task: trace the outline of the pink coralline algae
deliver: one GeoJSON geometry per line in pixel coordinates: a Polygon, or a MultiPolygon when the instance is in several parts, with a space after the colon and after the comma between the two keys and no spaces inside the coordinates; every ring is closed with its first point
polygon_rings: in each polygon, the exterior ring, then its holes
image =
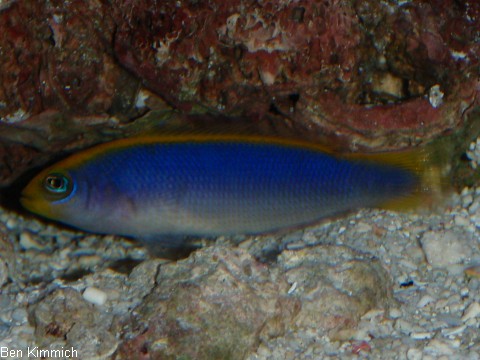
{"type": "Polygon", "coordinates": [[[93,1],[79,2],[47,1],[34,1],[18,2],[12,1],[0,10],[0,97],[0,185],[8,183],[28,167],[37,164],[49,156],[44,153],[55,153],[75,143],[79,145],[85,142],[76,141],[95,126],[106,126],[111,114],[126,113],[130,93],[134,95],[138,85],[131,75],[116,62],[110,46],[113,40],[113,21],[108,15],[108,9],[105,3],[93,1]]]}
{"type": "Polygon", "coordinates": [[[127,7],[118,6],[115,51],[121,63],[143,79],[144,83],[176,107],[188,111],[203,109],[225,113],[261,116],[273,112],[305,125],[316,125],[324,132],[345,136],[353,143],[386,148],[396,147],[431,138],[462,123],[465,112],[474,105],[478,89],[478,70],[480,23],[480,4],[475,2],[433,1],[407,2],[401,5],[397,2],[314,0],[273,2],[219,1],[166,1],[159,5],[155,1],[144,0],[127,7]],[[432,88],[437,89],[437,97],[432,101],[432,88]]]}
{"type": "Polygon", "coordinates": [[[0,30],[3,35],[0,41],[0,57],[2,64],[0,75],[0,100],[3,105],[0,109],[0,115],[3,121],[15,122],[52,108],[81,115],[105,113],[110,108],[115,88],[115,81],[120,71],[113,58],[108,56],[108,45],[111,40],[112,24],[105,21],[106,7],[93,1],[75,5],[68,3],[54,1],[50,2],[35,1],[14,3],[7,9],[0,13],[0,30]],[[24,115],[15,118],[15,113],[24,115]],[[96,23],[102,22],[101,29],[96,23]]]}
{"type": "Polygon", "coordinates": [[[152,1],[137,2],[129,13],[123,13],[115,41],[115,51],[121,63],[144,79],[145,83],[176,106],[189,110],[196,105],[228,113],[237,112],[246,113],[265,112],[277,101],[276,97],[288,97],[293,105],[300,90],[314,86],[338,90],[342,82],[350,80],[362,54],[356,51],[361,44],[362,34],[353,7],[346,3],[324,1],[274,2],[246,2],[237,0],[226,2],[221,1],[191,2],[167,1],[156,7],[152,1]],[[153,9],[145,13],[144,8],[153,9]]]}

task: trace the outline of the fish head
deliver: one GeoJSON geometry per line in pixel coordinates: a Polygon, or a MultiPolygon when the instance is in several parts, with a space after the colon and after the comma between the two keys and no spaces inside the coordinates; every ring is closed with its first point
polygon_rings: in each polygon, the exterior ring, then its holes
{"type": "Polygon", "coordinates": [[[21,193],[20,202],[24,208],[35,214],[51,219],[61,221],[77,206],[79,201],[77,191],[77,184],[74,178],[68,170],[60,168],[50,168],[45,170],[33,178],[21,193]]]}

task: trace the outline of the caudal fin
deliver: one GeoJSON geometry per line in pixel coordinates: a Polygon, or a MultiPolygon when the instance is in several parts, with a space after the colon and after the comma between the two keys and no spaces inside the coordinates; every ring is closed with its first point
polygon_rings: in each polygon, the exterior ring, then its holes
{"type": "Polygon", "coordinates": [[[451,171],[452,157],[454,153],[453,148],[453,143],[451,139],[445,138],[433,142],[427,145],[417,148],[393,152],[372,153],[362,154],[348,154],[344,156],[349,159],[363,161],[370,161],[378,164],[380,163],[401,168],[414,174],[418,180],[416,186],[409,194],[396,196],[394,193],[392,199],[380,205],[380,208],[400,211],[415,210],[424,208],[429,209],[435,209],[441,207],[446,197],[450,192],[452,188],[451,180],[451,171]]]}

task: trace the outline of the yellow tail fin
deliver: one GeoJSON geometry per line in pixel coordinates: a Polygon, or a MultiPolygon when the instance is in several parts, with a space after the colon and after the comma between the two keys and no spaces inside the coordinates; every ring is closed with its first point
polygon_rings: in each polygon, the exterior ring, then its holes
{"type": "Polygon", "coordinates": [[[441,205],[452,188],[450,179],[453,149],[452,141],[448,138],[444,138],[435,141],[427,145],[417,148],[393,152],[358,154],[347,154],[343,156],[350,160],[368,161],[396,166],[400,167],[415,174],[419,180],[417,186],[413,192],[407,195],[395,197],[379,207],[385,209],[403,211],[422,208],[433,209],[441,205]]]}

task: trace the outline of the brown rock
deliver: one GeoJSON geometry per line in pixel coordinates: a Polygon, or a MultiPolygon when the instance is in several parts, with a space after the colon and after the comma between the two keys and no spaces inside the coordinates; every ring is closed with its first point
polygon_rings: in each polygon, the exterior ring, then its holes
{"type": "Polygon", "coordinates": [[[268,267],[259,263],[243,250],[215,247],[198,250],[188,259],[160,266],[156,286],[135,311],[137,315],[127,328],[138,329],[136,335],[123,342],[117,354],[117,359],[128,359],[139,354],[145,359],[173,359],[181,356],[194,359],[243,359],[263,342],[283,336],[291,330],[313,331],[320,336],[354,326],[362,315],[373,308],[387,307],[391,299],[390,281],[380,264],[345,247],[320,246],[297,251],[288,251],[281,255],[278,266],[268,267]]]}
{"type": "Polygon", "coordinates": [[[284,332],[285,319],[279,315],[295,306],[296,302],[282,299],[280,295],[286,291],[286,282],[281,278],[276,279],[266,266],[258,263],[248,254],[240,250],[224,248],[207,248],[196,252],[188,259],[174,263],[162,265],[159,271],[156,288],[136,310],[138,317],[133,328],[138,328],[143,323],[147,328],[134,338],[123,343],[116,358],[129,359],[136,354],[143,354],[145,358],[158,359],[173,359],[181,356],[194,359],[243,359],[247,353],[258,346],[259,334],[269,320],[277,322],[269,330],[270,334],[277,336],[284,332]]]}
{"type": "Polygon", "coordinates": [[[284,270],[288,281],[292,286],[291,294],[301,300],[302,306],[292,325],[298,328],[308,329],[321,332],[334,332],[343,328],[354,326],[362,315],[372,309],[379,308],[387,308],[392,300],[391,283],[387,273],[382,267],[379,261],[358,253],[346,247],[338,246],[316,246],[295,251],[285,251],[280,255],[279,264],[284,270]]]}

